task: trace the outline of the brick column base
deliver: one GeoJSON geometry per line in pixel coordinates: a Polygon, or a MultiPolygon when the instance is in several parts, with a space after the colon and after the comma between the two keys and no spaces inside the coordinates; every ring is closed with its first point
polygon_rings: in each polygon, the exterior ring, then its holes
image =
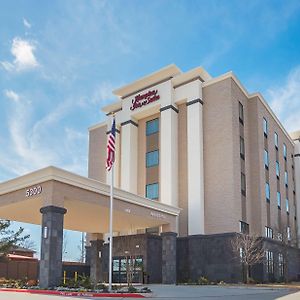
{"type": "Polygon", "coordinates": [[[63,227],[64,215],[67,211],[65,208],[53,206],[47,206],[40,209],[40,211],[42,214],[42,227],[41,250],[41,255],[39,273],[39,287],[45,288],[57,286],[61,283],[62,273],[62,256],[63,234],[63,227]]]}
{"type": "Polygon", "coordinates": [[[91,245],[90,250],[90,275],[91,281],[95,284],[99,282],[103,282],[104,278],[103,277],[103,268],[102,261],[103,251],[103,247],[104,241],[102,240],[92,240],[94,241],[90,241],[91,245]]]}

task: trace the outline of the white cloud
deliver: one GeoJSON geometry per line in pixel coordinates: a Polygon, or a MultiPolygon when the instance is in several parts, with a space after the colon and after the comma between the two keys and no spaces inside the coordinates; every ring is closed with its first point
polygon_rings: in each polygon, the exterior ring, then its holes
{"type": "Polygon", "coordinates": [[[23,23],[26,28],[30,29],[31,27],[31,23],[30,25],[29,21],[24,18],[23,19],[23,23]]]}
{"type": "Polygon", "coordinates": [[[269,102],[272,109],[282,122],[286,129],[290,132],[300,130],[300,66],[298,66],[290,71],[284,84],[283,85],[270,88],[267,92],[268,92],[270,101],[269,102]]]}
{"type": "Polygon", "coordinates": [[[96,105],[101,104],[102,106],[107,104],[111,102],[115,97],[112,92],[114,89],[115,88],[113,84],[109,82],[105,81],[103,82],[101,82],[96,88],[91,98],[91,104],[95,104],[96,105]]]}
{"type": "Polygon", "coordinates": [[[4,90],[4,95],[11,100],[17,102],[20,100],[20,96],[15,92],[12,90],[4,90]]]}
{"type": "Polygon", "coordinates": [[[12,99],[14,103],[8,115],[7,130],[8,134],[6,138],[0,138],[0,169],[4,170],[9,174],[14,174],[16,177],[50,165],[55,165],[86,176],[87,157],[86,152],[86,148],[88,144],[88,137],[85,130],[82,132],[70,126],[66,126],[63,131],[59,125],[60,121],[69,115],[76,112],[73,108],[80,105],[73,97],[67,98],[53,108],[37,120],[35,118],[35,113],[36,106],[27,104],[31,102],[24,95],[20,96],[14,92],[7,90],[4,94],[11,98],[18,96],[23,101],[16,101],[12,99]]]}
{"type": "Polygon", "coordinates": [[[15,37],[13,40],[11,49],[11,53],[15,58],[13,62],[13,63],[6,61],[1,62],[2,67],[8,71],[14,71],[12,70],[21,71],[32,69],[33,69],[39,66],[39,65],[36,58],[34,54],[34,52],[36,49],[35,42],[33,41],[25,40],[18,37],[15,37]]]}

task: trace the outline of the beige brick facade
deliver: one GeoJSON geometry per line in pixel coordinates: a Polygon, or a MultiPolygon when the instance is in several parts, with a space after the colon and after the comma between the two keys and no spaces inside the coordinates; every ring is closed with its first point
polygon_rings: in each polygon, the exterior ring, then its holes
{"type": "MultiPolygon", "coordinates": [[[[171,93],[173,110],[177,112],[178,152],[178,172],[178,205],[181,209],[178,224],[178,232],[180,236],[188,236],[189,204],[188,179],[188,155],[187,140],[188,130],[187,103],[199,99],[193,94],[202,94],[203,110],[203,152],[204,176],[198,181],[204,180],[204,198],[205,234],[209,234],[240,231],[240,220],[248,224],[250,232],[264,236],[266,225],[275,231],[283,231],[290,225],[292,237],[296,237],[297,232],[293,172],[293,163],[294,143],[263,99],[259,94],[249,95],[235,76],[231,72],[216,78],[205,78],[197,77],[177,85],[178,79],[168,79],[163,83],[158,83],[158,87],[162,85],[170,87],[169,80],[173,86],[171,93]],[[264,159],[264,149],[268,150],[269,156],[269,169],[265,170],[264,159]],[[264,137],[263,126],[263,117],[268,121],[268,137],[264,137]],[[266,200],[265,185],[268,181],[270,185],[270,202],[266,200]],[[246,186],[245,195],[241,192],[242,188],[241,177],[245,174],[246,186]],[[240,154],[241,137],[244,142],[245,153],[243,158],[240,154]],[[243,105],[243,123],[239,119],[239,104],[243,105]],[[276,176],[276,159],[279,163],[281,172],[278,180],[276,176]],[[274,137],[275,131],[278,135],[279,140],[278,151],[275,147],[274,137]],[[281,192],[281,208],[277,207],[277,191],[281,192]],[[287,160],[283,155],[283,144],[287,146],[287,160]],[[288,186],[285,185],[285,170],[288,174],[288,186]],[[286,210],[286,198],[289,202],[289,211],[286,210]],[[200,85],[194,85],[199,80],[200,85]]],[[[146,108],[134,116],[134,120],[138,125],[138,146],[137,193],[145,197],[145,184],[160,181],[161,164],[157,167],[147,170],[145,162],[145,153],[153,148],[160,148],[159,144],[164,137],[159,134],[148,139],[145,134],[147,121],[152,119],[161,117],[160,109],[165,109],[162,101],[160,105],[152,106],[148,113],[146,108]]],[[[106,180],[105,173],[97,168],[104,170],[105,153],[103,146],[106,140],[104,127],[90,130],[89,176],[101,181],[106,180]],[[97,148],[97,154],[93,149],[97,148]]],[[[127,92],[133,89],[134,83],[124,88],[127,92]]],[[[126,94],[117,107],[122,107],[122,102],[129,98],[126,94]]],[[[120,119],[125,112],[123,107],[120,114],[120,119]]],[[[158,201],[165,201],[160,197],[158,201]]]]}

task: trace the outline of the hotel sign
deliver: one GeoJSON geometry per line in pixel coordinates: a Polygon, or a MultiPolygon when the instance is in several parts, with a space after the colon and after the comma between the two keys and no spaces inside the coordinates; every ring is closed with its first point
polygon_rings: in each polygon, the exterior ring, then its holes
{"type": "Polygon", "coordinates": [[[134,99],[132,99],[132,105],[130,108],[131,112],[132,111],[143,106],[147,105],[160,99],[160,95],[158,94],[158,90],[152,90],[145,93],[136,95],[134,99]]]}

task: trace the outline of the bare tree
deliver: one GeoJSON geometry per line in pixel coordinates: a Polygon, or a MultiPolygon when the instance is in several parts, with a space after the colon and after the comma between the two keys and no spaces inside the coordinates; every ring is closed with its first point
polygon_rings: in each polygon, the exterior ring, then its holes
{"type": "MultiPolygon", "coordinates": [[[[287,282],[288,280],[290,257],[290,247],[296,247],[297,245],[297,240],[296,236],[292,236],[291,232],[288,231],[287,227],[283,229],[279,229],[278,227],[275,227],[273,231],[274,233],[274,237],[280,245],[280,253],[278,253],[282,255],[282,261],[280,261],[281,266],[283,275],[283,279],[287,282]]],[[[295,262],[293,257],[293,262],[298,263],[299,261],[295,262]]]]}
{"type": "Polygon", "coordinates": [[[30,239],[25,239],[27,240],[22,241],[20,244],[21,247],[31,250],[36,251],[37,249],[37,247],[36,242],[30,239]]]}
{"type": "Polygon", "coordinates": [[[249,283],[250,275],[250,270],[251,266],[255,265],[262,262],[265,257],[265,252],[263,247],[262,238],[255,235],[242,234],[238,234],[231,240],[231,244],[233,251],[240,260],[245,267],[246,275],[246,282],[249,283]]]}

